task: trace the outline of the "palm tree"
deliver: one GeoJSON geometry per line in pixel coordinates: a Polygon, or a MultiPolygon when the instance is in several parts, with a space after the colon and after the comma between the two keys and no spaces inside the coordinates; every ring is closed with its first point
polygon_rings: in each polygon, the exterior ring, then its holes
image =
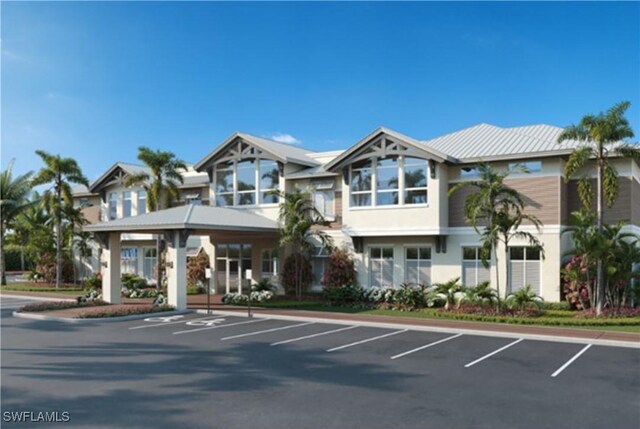
{"type": "Polygon", "coordinates": [[[29,172],[18,176],[14,178],[12,173],[14,160],[11,160],[6,169],[0,173],[0,285],[6,285],[4,242],[6,230],[9,225],[16,217],[20,213],[32,203],[27,198],[31,189],[30,184],[30,180],[33,173],[29,172]]]}
{"type": "Polygon", "coordinates": [[[59,155],[53,155],[41,150],[35,152],[43,161],[45,165],[42,169],[40,169],[33,179],[31,185],[36,186],[47,184],[52,184],[51,188],[45,192],[43,197],[53,216],[55,224],[56,246],[56,288],[60,288],[62,283],[63,232],[62,227],[64,206],[63,205],[63,199],[72,206],[72,195],[70,183],[79,184],[89,187],[89,182],[83,174],[80,167],[74,159],[70,158],[64,158],[59,155]]]}
{"type": "MultiPolygon", "coordinates": [[[[292,255],[308,255],[313,247],[310,240],[314,237],[320,241],[323,247],[329,248],[333,247],[333,241],[324,231],[317,229],[317,226],[325,226],[329,225],[322,215],[313,204],[310,193],[305,191],[295,190],[294,192],[280,194],[281,202],[279,209],[280,237],[279,241],[281,246],[291,246],[292,251],[292,255]]],[[[296,263],[296,295],[299,300],[302,296],[302,268],[296,263]]]]}
{"type": "MultiPolygon", "coordinates": [[[[626,101],[616,104],[608,110],[597,115],[585,115],[577,125],[572,125],[564,129],[558,138],[558,143],[568,140],[576,140],[581,143],[579,147],[573,151],[566,163],[564,172],[565,180],[570,180],[591,158],[595,158],[597,168],[596,191],[596,218],[598,233],[603,233],[603,209],[605,198],[608,207],[613,206],[618,194],[618,174],[610,159],[611,154],[640,162],[640,148],[636,145],[621,142],[626,138],[631,138],[635,135],[624,115],[630,106],[630,102],[626,101]]],[[[596,289],[597,295],[596,314],[601,315],[605,299],[605,291],[603,261],[599,257],[596,263],[596,289]]],[[[580,196],[584,206],[591,207],[591,198],[593,194],[588,176],[583,176],[579,183],[580,196]]]]}
{"type": "Polygon", "coordinates": [[[498,172],[486,163],[478,164],[479,180],[458,183],[450,189],[449,196],[463,188],[472,188],[474,192],[470,193],[465,199],[465,216],[467,220],[481,237],[481,259],[484,266],[489,268],[489,256],[493,255],[496,271],[496,289],[500,298],[500,286],[497,248],[499,243],[503,243],[505,248],[505,259],[509,248],[509,244],[513,238],[523,239],[544,255],[542,244],[533,234],[519,229],[523,222],[528,221],[539,231],[542,224],[536,216],[524,214],[525,204],[520,193],[504,184],[504,180],[510,172],[498,172]]]}
{"type": "Polygon", "coordinates": [[[81,267],[80,273],[79,274],[81,279],[84,279],[86,271],[85,267],[86,258],[91,256],[92,249],[90,243],[93,239],[93,234],[90,232],[79,229],[79,230],[74,231],[73,237],[73,246],[77,249],[79,256],[81,267]]]}
{"type": "Polygon", "coordinates": [[[466,289],[459,283],[461,277],[450,279],[450,280],[444,283],[433,284],[435,291],[445,302],[444,309],[448,311],[456,302],[460,304],[461,297],[461,293],[466,289]]]}
{"type": "MultiPolygon", "coordinates": [[[[144,163],[149,169],[150,173],[143,172],[132,175],[127,178],[125,182],[125,186],[142,186],[145,190],[147,194],[147,207],[149,212],[157,211],[170,207],[172,200],[179,198],[178,184],[182,184],[184,180],[180,170],[186,171],[187,167],[185,162],[176,158],[175,154],[166,151],[154,150],[142,146],[138,148],[138,159],[144,163]]],[[[157,273],[157,287],[160,288],[161,284],[162,267],[160,262],[162,245],[162,236],[156,235],[157,273]]]]}

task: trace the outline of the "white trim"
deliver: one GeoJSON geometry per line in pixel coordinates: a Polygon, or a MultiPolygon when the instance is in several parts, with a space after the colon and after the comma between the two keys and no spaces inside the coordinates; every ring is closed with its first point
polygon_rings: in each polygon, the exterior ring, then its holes
{"type": "MultiPolygon", "coordinates": [[[[539,232],[534,226],[530,225],[521,226],[518,230],[535,234],[560,234],[565,226],[557,224],[555,225],[545,225],[541,227],[539,232]]],[[[446,228],[440,233],[446,235],[479,235],[474,229],[473,227],[449,227],[451,228],[446,228]]],[[[481,231],[483,227],[481,225],[478,229],[481,231]]]]}
{"type": "Polygon", "coordinates": [[[363,229],[346,227],[341,229],[343,233],[349,236],[360,236],[365,237],[370,236],[374,237],[393,236],[402,236],[425,235],[444,235],[448,233],[448,229],[446,228],[435,227],[423,228],[400,228],[386,229],[374,228],[376,229],[367,228],[363,229]]]}

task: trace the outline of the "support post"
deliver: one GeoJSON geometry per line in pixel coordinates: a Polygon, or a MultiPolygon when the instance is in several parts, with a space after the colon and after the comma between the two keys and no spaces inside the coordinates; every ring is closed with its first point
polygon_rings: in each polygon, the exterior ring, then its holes
{"type": "Polygon", "coordinates": [[[102,287],[103,299],[107,302],[118,305],[121,301],[121,248],[120,233],[110,233],[106,238],[105,243],[107,248],[103,252],[104,263],[102,269],[102,287]]]}
{"type": "Polygon", "coordinates": [[[187,290],[186,285],[187,281],[186,274],[186,248],[184,245],[186,240],[182,240],[179,233],[169,234],[172,240],[168,242],[167,253],[167,257],[169,264],[167,271],[168,289],[168,302],[178,310],[185,310],[187,307],[187,290]]]}

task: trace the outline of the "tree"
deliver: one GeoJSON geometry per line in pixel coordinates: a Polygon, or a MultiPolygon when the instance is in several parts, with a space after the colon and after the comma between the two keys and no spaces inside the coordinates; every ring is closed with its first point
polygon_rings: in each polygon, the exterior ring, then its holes
{"type": "MultiPolygon", "coordinates": [[[[145,190],[147,194],[147,207],[149,212],[157,211],[162,209],[169,208],[173,200],[179,197],[178,184],[182,184],[184,180],[180,170],[188,170],[185,162],[179,159],[171,152],[156,150],[155,151],[143,146],[139,147],[138,159],[144,163],[149,169],[151,173],[143,172],[126,177],[125,186],[142,186],[145,190]]],[[[156,235],[156,254],[158,255],[157,272],[157,288],[161,287],[162,265],[160,262],[162,247],[162,239],[161,235],[156,235]]]]}
{"type": "Polygon", "coordinates": [[[13,166],[14,162],[12,159],[9,163],[6,169],[0,173],[0,285],[6,285],[5,259],[5,252],[4,247],[6,230],[10,224],[23,210],[32,203],[27,199],[31,189],[30,180],[33,173],[29,172],[13,178],[13,166]]]}
{"type": "MultiPolygon", "coordinates": [[[[580,146],[572,152],[565,166],[564,172],[565,180],[569,180],[577,174],[587,163],[591,158],[595,159],[597,169],[596,188],[596,218],[598,234],[603,234],[603,214],[605,198],[608,207],[612,206],[617,198],[619,185],[617,171],[610,160],[611,154],[640,162],[640,148],[636,145],[624,143],[623,139],[634,137],[633,131],[624,115],[630,105],[628,101],[616,104],[608,110],[597,115],[585,115],[577,125],[572,125],[564,129],[558,139],[558,143],[568,140],[576,140],[580,142],[580,146]]],[[[596,311],[597,315],[601,315],[605,299],[605,287],[603,263],[602,258],[598,258],[596,262],[596,290],[597,296],[596,311]]],[[[591,207],[593,193],[589,177],[583,175],[579,182],[579,189],[580,197],[584,206],[591,207]]]]}
{"type": "Polygon", "coordinates": [[[517,238],[526,240],[530,246],[540,251],[544,255],[543,247],[539,240],[531,233],[520,230],[522,223],[528,221],[539,231],[542,224],[537,217],[524,213],[525,205],[524,200],[518,191],[504,184],[504,179],[510,174],[506,172],[498,172],[486,163],[478,164],[479,180],[458,183],[450,189],[449,196],[464,188],[470,188],[474,191],[466,197],[464,210],[466,219],[480,236],[482,244],[480,254],[483,265],[489,269],[489,255],[493,256],[496,269],[496,289],[500,297],[500,277],[499,273],[497,248],[500,243],[504,244],[506,259],[510,241],[517,238]]]}
{"type": "Polygon", "coordinates": [[[63,218],[64,202],[72,206],[72,195],[70,183],[79,184],[89,187],[89,182],[83,174],[80,167],[74,159],[70,158],[64,158],[59,155],[53,155],[41,150],[35,152],[44,161],[45,166],[39,170],[31,182],[33,187],[46,184],[52,184],[51,188],[46,191],[43,197],[53,216],[55,224],[56,260],[56,288],[61,287],[62,281],[63,237],[62,224],[63,218]]]}
{"type": "MultiPolygon", "coordinates": [[[[331,237],[316,227],[329,225],[322,215],[313,204],[309,193],[305,191],[296,190],[291,193],[284,193],[280,194],[281,202],[279,209],[280,237],[280,245],[285,246],[291,246],[292,254],[297,255],[308,255],[313,247],[311,243],[311,238],[316,238],[324,247],[333,248],[333,242],[331,237]]],[[[299,264],[296,264],[295,274],[297,279],[296,284],[296,295],[299,300],[302,296],[302,280],[303,271],[299,264]]]]}

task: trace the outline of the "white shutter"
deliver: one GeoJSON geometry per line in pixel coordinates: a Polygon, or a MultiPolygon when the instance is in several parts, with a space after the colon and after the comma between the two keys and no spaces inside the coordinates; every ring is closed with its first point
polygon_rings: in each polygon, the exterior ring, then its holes
{"type": "Polygon", "coordinates": [[[431,262],[429,261],[421,261],[420,263],[419,274],[419,282],[420,282],[426,285],[431,285],[431,262]]]}
{"type": "Polygon", "coordinates": [[[525,285],[529,284],[533,289],[537,295],[540,295],[541,289],[540,268],[541,270],[540,261],[534,260],[526,261],[525,276],[525,285]]]}
{"type": "Polygon", "coordinates": [[[510,261],[509,278],[509,292],[513,293],[514,292],[524,287],[526,283],[525,282],[525,272],[524,261],[520,260],[510,261]]]}
{"type": "Polygon", "coordinates": [[[463,261],[462,268],[462,274],[463,276],[462,280],[464,285],[468,287],[474,287],[477,285],[476,276],[476,261],[463,261]]]}

